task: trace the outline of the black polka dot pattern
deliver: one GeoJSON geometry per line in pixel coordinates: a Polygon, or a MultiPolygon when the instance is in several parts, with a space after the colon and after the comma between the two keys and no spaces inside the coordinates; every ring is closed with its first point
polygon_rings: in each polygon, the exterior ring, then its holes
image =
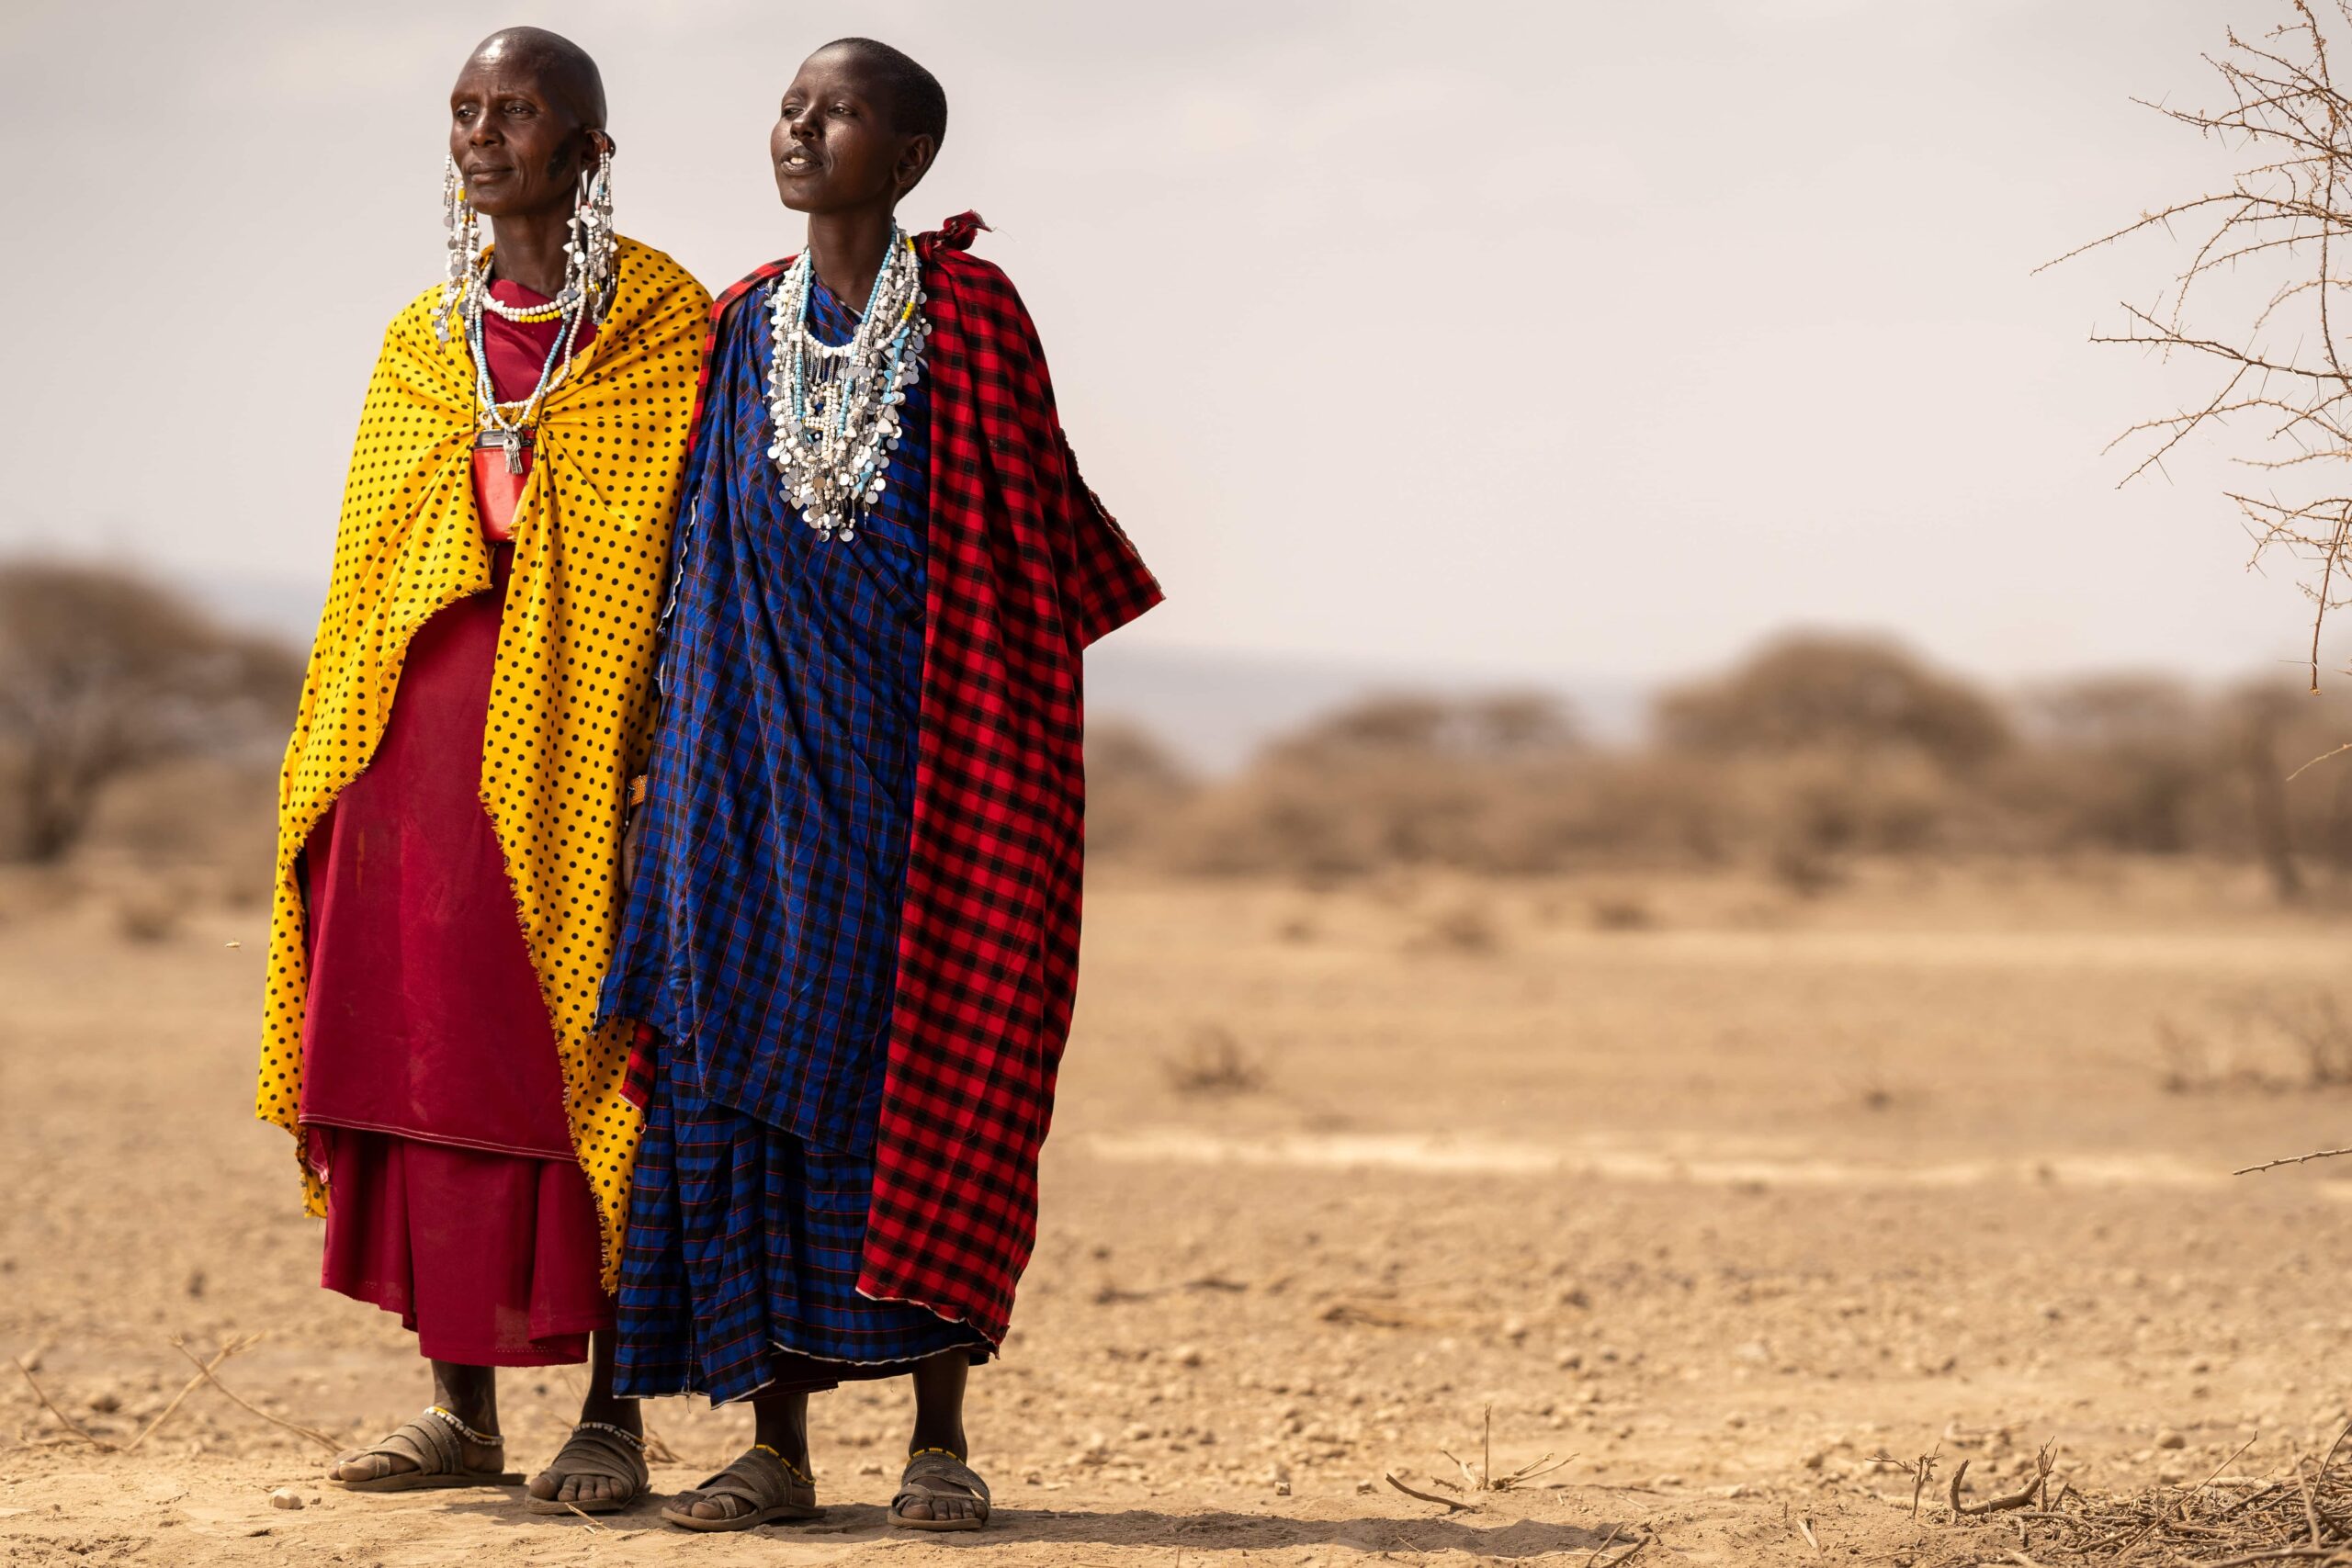
{"type": "MultiPolygon", "coordinates": [[[[515,905],[560,1045],[571,1134],[603,1214],[609,1290],[641,1117],[620,1095],[629,1041],[620,1026],[595,1027],[595,1006],[618,915],[617,853],[628,778],[641,768],[650,740],[654,628],[707,333],[709,296],[663,254],[623,238],[617,294],[596,335],[543,406],[531,473],[514,513],[514,553],[485,734],[481,792],[503,849],[515,905]]],[[[444,345],[432,329],[437,288],[420,296],[391,322],[370,382],[345,491],[333,576],[281,774],[275,900],[256,1114],[297,1133],[307,970],[306,912],[294,876],[295,859],[336,795],[368,764],[384,731],[411,636],[436,611],[492,585],[472,486],[473,369],[460,333],[444,345]]],[[[324,1213],[324,1188],[304,1163],[307,1211],[324,1213]]]]}

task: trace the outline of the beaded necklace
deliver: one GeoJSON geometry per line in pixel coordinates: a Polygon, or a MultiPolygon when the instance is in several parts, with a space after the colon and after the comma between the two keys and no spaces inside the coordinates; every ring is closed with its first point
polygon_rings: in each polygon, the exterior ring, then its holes
{"type": "Polygon", "coordinates": [[[568,287],[556,298],[536,306],[510,306],[497,299],[490,289],[487,258],[469,276],[459,306],[467,342],[476,373],[476,393],[479,409],[476,447],[502,447],[509,474],[522,473],[522,449],[532,445],[532,434],[544,397],[569,373],[581,324],[587,315],[585,290],[568,287]],[[483,322],[487,313],[521,324],[561,321],[561,325],[530,395],[517,402],[498,400],[485,349],[483,322]]]}
{"type": "Polygon", "coordinates": [[[769,402],[775,438],[767,453],[779,470],[786,498],[822,539],[852,542],[860,513],[878,501],[887,488],[888,456],[899,446],[902,404],[920,376],[930,324],[920,310],[925,300],[917,253],[894,222],[888,248],[852,339],[839,345],[819,342],[808,324],[816,275],[810,252],[805,248],[772,292],[769,402]]]}

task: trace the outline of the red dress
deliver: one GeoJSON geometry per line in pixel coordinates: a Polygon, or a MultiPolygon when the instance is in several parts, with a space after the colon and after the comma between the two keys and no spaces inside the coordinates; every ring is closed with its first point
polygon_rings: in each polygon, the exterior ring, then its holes
{"type": "MultiPolygon", "coordinates": [[[[590,1331],[612,1325],[613,1305],[602,1291],[596,1207],[570,1141],[556,1042],[524,940],[500,847],[479,795],[483,738],[507,573],[513,505],[521,487],[495,449],[475,455],[475,491],[493,556],[495,588],[435,614],[412,638],[385,732],[369,766],[342,792],[306,845],[312,969],[305,1012],[302,1115],[311,1159],[330,1183],[322,1284],[401,1314],[426,1358],[473,1365],[528,1366],[583,1362],[590,1331]]],[[[517,324],[488,317],[484,346],[499,398],[526,398],[555,341],[560,323],[517,324]]],[[[492,291],[508,304],[543,303],[542,297],[503,280],[492,291]]]]}

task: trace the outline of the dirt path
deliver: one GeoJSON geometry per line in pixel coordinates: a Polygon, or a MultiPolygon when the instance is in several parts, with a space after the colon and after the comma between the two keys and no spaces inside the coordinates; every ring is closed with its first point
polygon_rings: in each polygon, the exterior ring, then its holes
{"type": "MultiPolygon", "coordinates": [[[[2137,872],[2125,886],[1886,881],[1806,906],[1726,884],[1649,888],[1647,930],[1595,930],[1593,888],[1427,886],[1351,894],[1106,885],[1091,894],[1087,990],[1046,1173],[1046,1227],[1005,1361],[975,1379],[975,1435],[1003,1510],[989,1546],[1022,1563],[1345,1562],[1405,1553],[1588,1563],[1645,1540],[1637,1563],[1956,1562],[2005,1558],[2016,1529],[1909,1519],[1910,1481],[1868,1462],[1873,1452],[1969,1458],[1972,1495],[2012,1481],[2052,1437],[2077,1486],[2123,1489],[2218,1470],[2257,1474],[2334,1436],[2352,1405],[2352,1299],[2342,1287],[2347,1186],[2328,1168],[2232,1181],[2233,1163],[2348,1139],[2346,1091],[2199,1088],[2297,1072],[2352,926],[2275,916],[2235,884],[2137,872]],[[1453,1513],[1389,1489],[1460,1479],[1491,1407],[1496,1469],[1575,1454],[1547,1483],[1453,1513]],[[1238,1082],[1222,1095],[1181,1089],[1170,1063],[1238,1082]]],[[[125,942],[101,899],[42,911],[18,890],[0,943],[0,1352],[29,1358],[43,1389],[95,1434],[127,1442],[187,1381],[172,1334],[200,1350],[263,1332],[221,1375],[262,1407],[350,1440],[378,1434],[423,1403],[420,1371],[397,1324],[315,1288],[317,1230],[297,1213],[286,1140],[248,1120],[248,1077],[259,931],[252,915],[198,912],[166,942],[125,942]]],[[[815,1415],[825,1520],[751,1539],[687,1539],[637,1517],[603,1529],[524,1515],[493,1495],[363,1499],[316,1486],[313,1450],[202,1389],[132,1455],[66,1442],[14,1371],[0,1376],[0,1561],[14,1562],[780,1562],[876,1552],[921,1562],[972,1544],[890,1533],[880,1523],[908,1415],[895,1386],[826,1395],[815,1415]]],[[[746,1441],[748,1416],[667,1402],[650,1418],[675,1454],[656,1484],[685,1486],[746,1441]]],[[[565,1373],[510,1375],[502,1398],[514,1463],[531,1469],[559,1441],[577,1382],[565,1373]]]]}

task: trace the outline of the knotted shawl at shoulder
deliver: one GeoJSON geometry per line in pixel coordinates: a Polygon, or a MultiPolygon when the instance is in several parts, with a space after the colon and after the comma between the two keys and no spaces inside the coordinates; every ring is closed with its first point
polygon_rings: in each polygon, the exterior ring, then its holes
{"type": "MultiPolygon", "coordinates": [[[[519,919],[558,1040],[573,1142],[605,1217],[608,1289],[640,1121],[619,1093],[628,1041],[595,1022],[595,1002],[617,921],[616,861],[628,779],[642,762],[650,739],[652,647],[670,531],[691,426],[709,300],[702,287],[665,254],[622,239],[616,295],[598,333],[541,410],[532,472],[515,508],[513,558],[490,701],[480,791],[503,850],[519,919]]],[[[475,421],[472,364],[459,333],[443,344],[432,327],[438,289],[423,294],[390,323],[367,395],[344,497],[334,566],[280,781],[277,878],[256,1114],[297,1133],[308,955],[296,860],[336,795],[367,765],[384,732],[412,636],[434,613],[493,584],[470,477],[475,421]]],[[[324,1187],[305,1165],[307,1208],[323,1213],[324,1187]]]]}

